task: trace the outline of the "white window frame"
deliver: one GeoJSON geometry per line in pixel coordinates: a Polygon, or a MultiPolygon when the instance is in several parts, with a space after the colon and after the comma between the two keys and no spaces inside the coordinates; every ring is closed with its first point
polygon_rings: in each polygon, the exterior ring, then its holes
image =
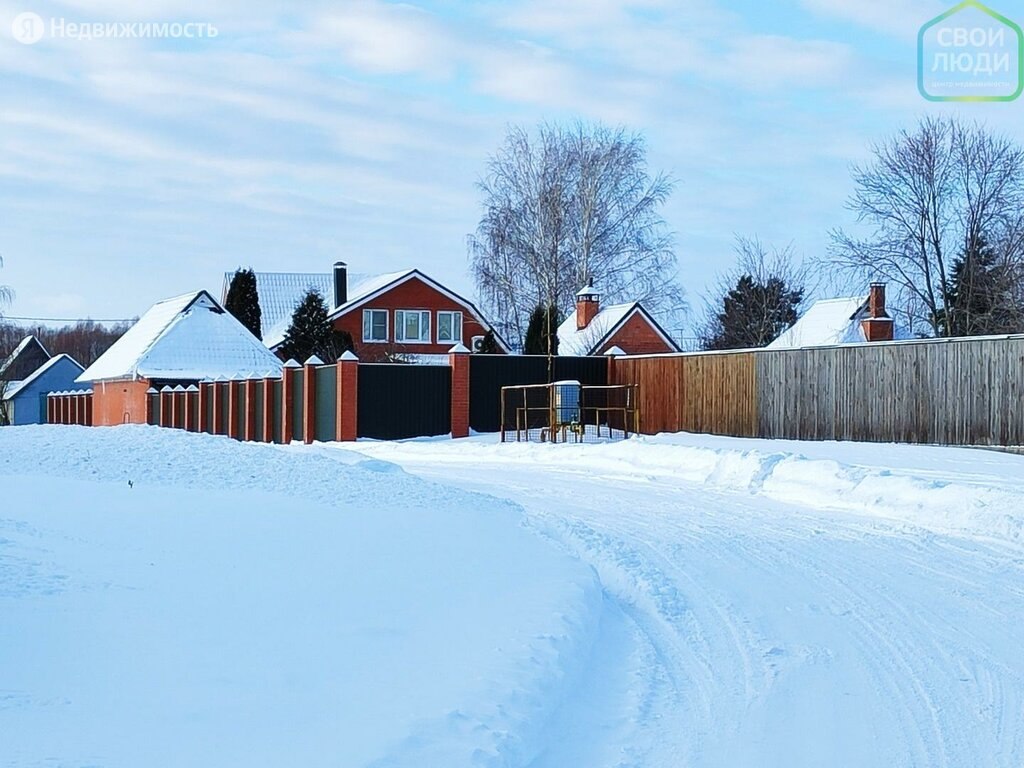
{"type": "Polygon", "coordinates": [[[437,312],[437,344],[445,343],[458,344],[463,342],[463,328],[464,316],[462,311],[450,311],[446,310],[437,312]],[[452,339],[442,339],[440,334],[441,330],[441,316],[451,316],[452,339]],[[458,334],[453,333],[457,328],[458,334]]]}
{"type": "Polygon", "coordinates": [[[389,342],[390,328],[390,313],[385,309],[363,309],[363,332],[362,334],[364,343],[379,343],[381,344],[389,342]],[[384,315],[384,339],[376,339],[372,338],[373,328],[373,313],[380,313],[384,315]],[[369,329],[369,337],[367,332],[369,329]]]}
{"type": "Polygon", "coordinates": [[[395,343],[427,345],[432,343],[431,330],[431,314],[428,310],[410,309],[395,310],[395,343]],[[419,322],[420,334],[418,339],[405,339],[405,314],[412,313],[419,316],[419,322]]]}

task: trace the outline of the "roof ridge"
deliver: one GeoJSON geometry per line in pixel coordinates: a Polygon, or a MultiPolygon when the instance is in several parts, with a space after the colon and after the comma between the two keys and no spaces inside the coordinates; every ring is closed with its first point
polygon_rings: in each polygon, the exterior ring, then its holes
{"type": "Polygon", "coordinates": [[[205,288],[201,290],[156,302],[150,310],[159,305],[168,303],[191,296],[191,300],[170,319],[157,334],[153,336],[134,361],[130,370],[133,375],[137,375],[139,366],[151,352],[156,343],[184,318],[185,314],[192,306],[201,294],[206,293],[205,288]]]}

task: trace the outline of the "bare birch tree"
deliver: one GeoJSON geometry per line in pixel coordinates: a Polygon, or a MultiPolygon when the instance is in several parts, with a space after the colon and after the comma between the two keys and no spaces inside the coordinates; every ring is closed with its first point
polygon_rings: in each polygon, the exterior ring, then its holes
{"type": "Polygon", "coordinates": [[[852,170],[856,190],[847,204],[868,231],[862,238],[838,229],[832,233],[833,242],[827,261],[844,276],[861,284],[870,279],[884,279],[895,287],[898,301],[916,327],[926,327],[935,335],[951,335],[950,313],[943,311],[951,301],[951,274],[954,261],[961,255],[979,252],[983,242],[996,249],[1002,275],[1020,275],[1024,254],[1024,152],[1016,143],[977,124],[966,124],[955,118],[924,118],[912,133],[905,130],[872,148],[873,160],[852,170]]]}
{"type": "Polygon", "coordinates": [[[541,125],[533,137],[521,127],[510,128],[504,144],[489,161],[485,177],[478,184],[483,197],[483,215],[475,233],[468,238],[472,274],[482,301],[504,335],[521,341],[533,308],[554,305],[564,313],[572,308],[575,293],[591,278],[608,301],[641,300],[651,312],[664,316],[686,310],[682,290],[676,281],[672,236],[659,212],[674,186],[665,174],[650,175],[647,169],[646,148],[641,135],[599,125],[575,124],[571,126],[541,125]]]}

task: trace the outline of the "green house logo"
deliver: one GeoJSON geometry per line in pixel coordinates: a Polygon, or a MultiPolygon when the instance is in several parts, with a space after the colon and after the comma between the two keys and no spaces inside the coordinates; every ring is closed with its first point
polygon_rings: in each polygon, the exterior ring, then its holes
{"type": "Polygon", "coordinates": [[[924,98],[936,102],[1008,102],[1017,99],[1024,90],[1024,32],[1019,25],[976,0],[965,1],[925,24],[920,31],[918,41],[918,88],[924,98]]]}

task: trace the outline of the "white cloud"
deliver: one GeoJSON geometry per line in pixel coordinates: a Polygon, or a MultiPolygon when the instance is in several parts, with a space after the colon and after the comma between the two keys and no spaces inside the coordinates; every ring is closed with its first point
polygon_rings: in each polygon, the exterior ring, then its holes
{"type": "Polygon", "coordinates": [[[897,3],[886,0],[801,0],[803,6],[814,13],[853,24],[906,40],[914,40],[921,26],[956,3],[936,0],[902,0],[897,3]]]}

